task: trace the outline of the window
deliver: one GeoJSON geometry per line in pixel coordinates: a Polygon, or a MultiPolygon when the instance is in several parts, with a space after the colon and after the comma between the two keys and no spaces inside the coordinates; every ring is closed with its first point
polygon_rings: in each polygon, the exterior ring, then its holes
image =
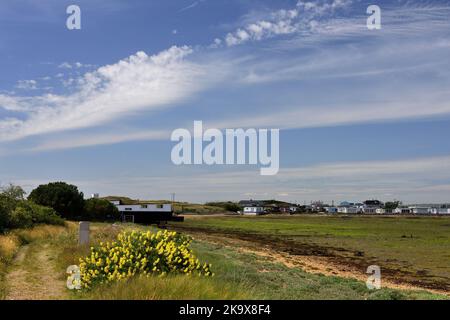
{"type": "Polygon", "coordinates": [[[125,208],[125,211],[132,211],[132,208],[125,208]]]}
{"type": "Polygon", "coordinates": [[[163,205],[161,204],[157,204],[156,207],[158,209],[162,209],[163,207],[163,205]]]}
{"type": "Polygon", "coordinates": [[[148,205],[141,205],[142,210],[143,209],[147,209],[148,207],[148,205]]]}

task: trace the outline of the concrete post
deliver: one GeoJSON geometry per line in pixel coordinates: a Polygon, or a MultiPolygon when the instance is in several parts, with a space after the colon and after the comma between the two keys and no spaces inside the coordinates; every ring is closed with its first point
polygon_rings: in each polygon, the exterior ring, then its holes
{"type": "Polygon", "coordinates": [[[79,245],[89,245],[90,225],[90,223],[88,222],[83,221],[79,223],[79,245]]]}

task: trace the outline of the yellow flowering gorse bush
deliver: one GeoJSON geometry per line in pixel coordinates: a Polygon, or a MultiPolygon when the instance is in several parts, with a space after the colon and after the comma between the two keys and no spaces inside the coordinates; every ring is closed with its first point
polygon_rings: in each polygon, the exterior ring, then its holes
{"type": "Polygon", "coordinates": [[[194,256],[191,247],[190,249],[191,238],[175,232],[171,232],[167,231],[154,233],[149,232],[125,232],[118,235],[117,241],[102,243],[97,247],[91,247],[90,255],[84,258],[80,259],[80,269],[81,283],[84,288],[88,288],[97,283],[103,283],[126,279],[138,274],[150,276],[155,274],[163,276],[169,273],[181,273],[189,275],[194,274],[201,276],[213,276],[210,270],[211,265],[204,263],[203,264],[194,256]]]}

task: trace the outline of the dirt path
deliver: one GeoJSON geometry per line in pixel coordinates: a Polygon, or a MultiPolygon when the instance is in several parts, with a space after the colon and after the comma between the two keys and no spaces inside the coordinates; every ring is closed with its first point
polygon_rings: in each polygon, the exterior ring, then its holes
{"type": "MultiPolygon", "coordinates": [[[[270,239],[264,239],[264,241],[259,241],[260,239],[247,235],[243,236],[238,233],[231,235],[215,231],[195,230],[188,228],[182,228],[178,230],[189,233],[196,239],[235,249],[241,252],[254,254],[281,263],[290,268],[300,268],[305,271],[311,273],[350,278],[365,282],[368,276],[360,265],[348,263],[348,261],[339,258],[330,254],[326,248],[314,247],[298,249],[299,244],[296,244],[296,250],[289,245],[285,248],[281,246],[279,242],[271,243],[270,239]]],[[[382,280],[382,286],[389,288],[407,290],[425,290],[436,293],[450,296],[449,291],[441,288],[431,288],[425,285],[408,282],[401,274],[392,273],[384,276],[382,280]]]]}
{"type": "Polygon", "coordinates": [[[62,299],[66,298],[65,281],[59,278],[59,275],[55,268],[52,258],[53,254],[49,244],[44,244],[39,242],[35,242],[21,248],[9,270],[6,279],[7,293],[6,300],[47,300],[62,299]]]}

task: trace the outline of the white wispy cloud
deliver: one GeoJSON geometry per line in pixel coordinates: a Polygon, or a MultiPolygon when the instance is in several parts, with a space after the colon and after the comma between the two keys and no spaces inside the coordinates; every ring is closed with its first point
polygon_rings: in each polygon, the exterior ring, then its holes
{"type": "Polygon", "coordinates": [[[23,97],[0,95],[0,107],[24,112],[24,118],[9,118],[0,120],[0,141],[13,140],[32,135],[93,126],[110,121],[124,115],[140,110],[154,110],[174,103],[190,96],[200,89],[212,83],[212,78],[209,82],[205,66],[188,61],[184,58],[192,53],[192,49],[188,47],[173,47],[154,56],[149,56],[143,52],[139,52],[115,64],[104,66],[79,78],[77,91],[70,95],[48,95],[29,97],[23,97]]]}
{"type": "Polygon", "coordinates": [[[37,81],[35,80],[19,80],[17,84],[16,83],[16,88],[20,89],[29,90],[36,90],[37,88],[37,81]]]}
{"type": "MultiPolygon", "coordinates": [[[[72,94],[63,95],[17,96],[0,93],[0,108],[22,113],[20,117],[9,117],[0,119],[0,141],[13,140],[35,135],[102,125],[142,110],[154,110],[173,105],[209,88],[213,82],[225,87],[238,84],[242,87],[280,81],[322,79],[345,77],[361,77],[418,72],[425,72],[442,78],[442,86],[421,91],[414,87],[408,89],[403,86],[392,92],[382,90],[381,103],[367,102],[312,106],[302,102],[301,95],[295,96],[298,104],[291,103],[263,108],[255,115],[250,105],[248,117],[244,107],[239,117],[222,115],[220,121],[216,119],[208,123],[219,128],[240,127],[263,127],[296,128],[331,126],[366,122],[398,120],[419,117],[437,116],[450,113],[449,92],[444,90],[448,75],[442,74],[446,67],[444,57],[450,47],[450,39],[442,31],[450,26],[444,12],[449,12],[449,7],[429,6],[425,10],[405,7],[388,11],[382,19],[392,27],[383,29],[383,37],[374,35],[379,41],[364,51],[353,43],[330,51],[315,49],[312,55],[293,55],[273,58],[255,53],[243,58],[232,51],[234,47],[253,41],[261,41],[282,34],[293,35],[274,44],[276,50],[301,50],[305,45],[314,44],[316,49],[334,37],[353,37],[358,41],[369,34],[361,17],[347,18],[336,16],[336,12],[351,5],[350,1],[331,0],[314,2],[299,2],[294,8],[274,11],[228,34],[222,39],[216,39],[214,49],[183,47],[174,47],[153,56],[140,52],[114,64],[102,67],[79,78],[63,79],[65,85],[72,88],[76,84],[72,94]],[[229,44],[228,53],[222,55],[223,44],[229,44]],[[411,30],[420,31],[420,37],[411,36],[411,30]],[[432,57],[424,64],[424,56],[432,57]],[[398,19],[403,13],[407,18],[398,19]]],[[[90,141],[79,136],[71,143],[69,137],[66,146],[77,146],[123,142],[155,136],[144,129],[141,134],[134,132],[111,134],[110,140],[105,137],[111,133],[106,129],[104,135],[90,141]]],[[[49,150],[53,147],[62,148],[63,142],[55,143],[46,140],[45,144],[36,146],[34,150],[49,150]]],[[[76,68],[77,64],[66,63],[72,68],[76,68]]],[[[63,73],[55,77],[64,78],[63,73]]]]}
{"type": "Polygon", "coordinates": [[[282,9],[271,13],[264,19],[250,23],[244,27],[240,28],[233,32],[228,33],[224,39],[216,39],[214,43],[216,45],[224,43],[228,46],[233,46],[242,44],[251,41],[257,41],[281,35],[286,35],[300,32],[305,32],[314,29],[318,19],[330,18],[337,10],[351,6],[352,1],[346,0],[334,0],[328,1],[307,2],[299,1],[294,9],[282,9]]]}
{"type": "Polygon", "coordinates": [[[207,0],[197,0],[182,8],[178,11],[180,13],[186,11],[187,11],[196,7],[202,3],[206,1],[207,0]]]}
{"type": "Polygon", "coordinates": [[[92,64],[86,64],[79,62],[70,63],[68,62],[62,62],[58,67],[58,68],[63,69],[74,69],[87,68],[91,68],[96,66],[92,64]]]}
{"type": "Polygon", "coordinates": [[[220,128],[245,127],[294,129],[337,126],[366,123],[372,123],[438,116],[443,115],[450,114],[450,103],[448,103],[450,96],[450,91],[441,97],[437,93],[430,92],[427,96],[411,94],[408,99],[396,100],[393,96],[393,100],[381,101],[378,103],[354,103],[343,105],[336,105],[325,107],[314,107],[301,105],[288,108],[283,108],[279,107],[265,112],[260,112],[260,115],[242,115],[239,119],[233,118],[225,119],[209,123],[210,127],[220,128]]]}
{"type": "Polygon", "coordinates": [[[162,130],[139,130],[141,131],[120,130],[120,132],[115,131],[98,133],[78,134],[71,134],[67,136],[61,135],[57,137],[50,137],[45,139],[34,147],[26,151],[31,152],[38,152],[56,150],[61,150],[102,145],[108,145],[132,141],[139,141],[143,140],[147,141],[156,140],[169,140],[171,132],[162,130]]]}

